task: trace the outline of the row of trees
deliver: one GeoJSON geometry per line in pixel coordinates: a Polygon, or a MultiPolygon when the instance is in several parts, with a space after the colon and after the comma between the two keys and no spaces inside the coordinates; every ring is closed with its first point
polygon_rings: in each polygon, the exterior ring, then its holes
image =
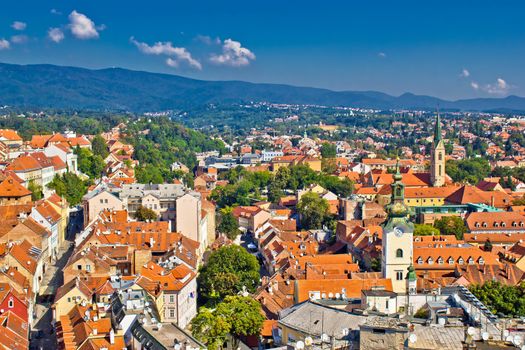
{"type": "Polygon", "coordinates": [[[280,168],[275,175],[267,171],[251,172],[242,167],[237,167],[221,175],[221,179],[229,180],[229,184],[225,186],[216,188],[212,193],[211,197],[220,207],[224,207],[242,205],[248,205],[256,201],[263,199],[265,194],[268,201],[277,202],[289,191],[295,191],[316,183],[342,197],[347,197],[353,192],[353,183],[347,179],[342,180],[335,176],[325,174],[316,172],[306,165],[295,165],[297,166],[284,167],[280,168]]]}
{"type": "Polygon", "coordinates": [[[502,284],[496,281],[489,281],[482,285],[473,285],[469,287],[470,291],[495,314],[501,314],[507,316],[517,316],[521,317],[525,316],[525,284],[523,283],[517,286],[508,285],[502,284]]]}
{"type": "Polygon", "coordinates": [[[467,231],[467,228],[462,218],[457,216],[445,216],[435,221],[433,226],[425,224],[416,224],[414,228],[414,236],[440,235],[438,234],[447,235],[455,235],[458,240],[463,240],[464,235],[467,231]]]}

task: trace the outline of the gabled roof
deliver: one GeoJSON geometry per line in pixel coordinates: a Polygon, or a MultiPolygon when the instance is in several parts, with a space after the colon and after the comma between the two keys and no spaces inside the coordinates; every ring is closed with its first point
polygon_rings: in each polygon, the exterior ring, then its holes
{"type": "Polygon", "coordinates": [[[470,231],[486,231],[503,230],[501,231],[517,230],[521,231],[525,230],[525,215],[519,212],[473,212],[468,214],[465,221],[470,231]]]}
{"type": "Polygon", "coordinates": [[[15,197],[19,198],[31,195],[32,192],[23,186],[11,176],[9,175],[5,180],[0,183],[0,197],[15,197]]]}
{"type": "Polygon", "coordinates": [[[52,225],[56,224],[57,222],[61,220],[61,216],[59,212],[48,202],[47,201],[43,201],[43,202],[36,206],[35,209],[42,217],[52,225]]]}
{"type": "Polygon", "coordinates": [[[42,168],[42,167],[38,161],[34,158],[30,156],[26,155],[22,155],[17,158],[14,159],[10,165],[5,169],[10,170],[17,172],[25,172],[38,170],[42,168]]]}
{"type": "Polygon", "coordinates": [[[88,286],[78,277],[77,277],[68,282],[60,287],[58,289],[55,296],[55,301],[59,300],[69,292],[77,287],[79,291],[85,295],[87,299],[91,298],[92,294],[92,292],[88,286]]]}
{"type": "Polygon", "coordinates": [[[39,258],[40,258],[40,254],[32,253],[33,246],[27,240],[23,240],[20,244],[14,244],[11,248],[9,254],[24,268],[33,275],[36,273],[37,266],[39,258]]]}
{"type": "Polygon", "coordinates": [[[53,161],[42,152],[35,152],[28,155],[35,159],[36,159],[42,168],[52,167],[53,165],[53,161]]]}
{"type": "Polygon", "coordinates": [[[508,207],[512,205],[512,197],[504,192],[498,191],[484,191],[474,186],[465,185],[461,187],[456,191],[449,195],[446,199],[448,202],[456,204],[466,204],[471,203],[491,205],[500,208],[508,207]]]}
{"type": "Polygon", "coordinates": [[[58,156],[54,156],[50,157],[52,163],[55,170],[56,171],[64,169],[68,168],[67,167],[66,163],[62,161],[62,159],[58,156]]]}
{"type": "Polygon", "coordinates": [[[18,135],[17,131],[10,129],[0,129],[0,138],[3,138],[10,141],[22,141],[22,138],[18,135]]]}
{"type": "Polygon", "coordinates": [[[27,350],[29,347],[28,335],[29,337],[29,327],[28,323],[12,312],[8,310],[7,312],[0,316],[0,344],[2,348],[12,350],[27,350]]]}

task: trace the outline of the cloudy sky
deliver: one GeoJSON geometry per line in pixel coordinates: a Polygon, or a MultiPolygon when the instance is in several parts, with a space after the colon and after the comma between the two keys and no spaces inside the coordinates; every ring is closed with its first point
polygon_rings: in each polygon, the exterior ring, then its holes
{"type": "Polygon", "coordinates": [[[524,1],[459,1],[402,1],[343,0],[339,1],[279,0],[252,1],[172,0],[127,1],[99,0],[17,0],[4,2],[0,14],[0,62],[25,64],[45,63],[93,68],[118,67],[182,75],[200,79],[266,82],[330,88],[336,90],[377,90],[397,95],[407,92],[432,95],[450,99],[515,95],[525,96],[525,26],[523,20],[525,5],[524,1]]]}

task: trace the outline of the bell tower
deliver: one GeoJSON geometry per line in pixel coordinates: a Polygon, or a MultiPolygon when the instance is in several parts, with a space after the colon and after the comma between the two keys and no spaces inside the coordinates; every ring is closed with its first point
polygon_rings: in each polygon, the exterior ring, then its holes
{"type": "Polygon", "coordinates": [[[399,160],[398,160],[392,186],[392,198],[391,202],[387,207],[388,219],[383,227],[382,248],[382,277],[391,279],[394,292],[401,294],[407,294],[409,285],[407,282],[409,268],[412,264],[413,254],[413,237],[414,225],[407,219],[409,212],[408,208],[404,202],[404,185],[402,182],[402,176],[399,171],[399,160]]]}
{"type": "Polygon", "coordinates": [[[445,168],[445,147],[442,138],[440,115],[438,113],[436,118],[433,141],[431,152],[430,167],[430,178],[432,186],[436,187],[440,187],[445,185],[445,179],[446,175],[445,168]]]}

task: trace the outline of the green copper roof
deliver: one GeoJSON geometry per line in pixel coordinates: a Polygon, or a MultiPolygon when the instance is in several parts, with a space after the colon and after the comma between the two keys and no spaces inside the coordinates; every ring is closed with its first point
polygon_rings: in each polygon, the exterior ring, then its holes
{"type": "Polygon", "coordinates": [[[436,144],[442,139],[441,124],[439,111],[436,118],[434,134],[434,143],[436,144]]]}
{"type": "Polygon", "coordinates": [[[415,281],[417,278],[417,274],[416,276],[415,270],[412,264],[411,263],[408,269],[408,273],[407,278],[409,281],[415,281]]]}

